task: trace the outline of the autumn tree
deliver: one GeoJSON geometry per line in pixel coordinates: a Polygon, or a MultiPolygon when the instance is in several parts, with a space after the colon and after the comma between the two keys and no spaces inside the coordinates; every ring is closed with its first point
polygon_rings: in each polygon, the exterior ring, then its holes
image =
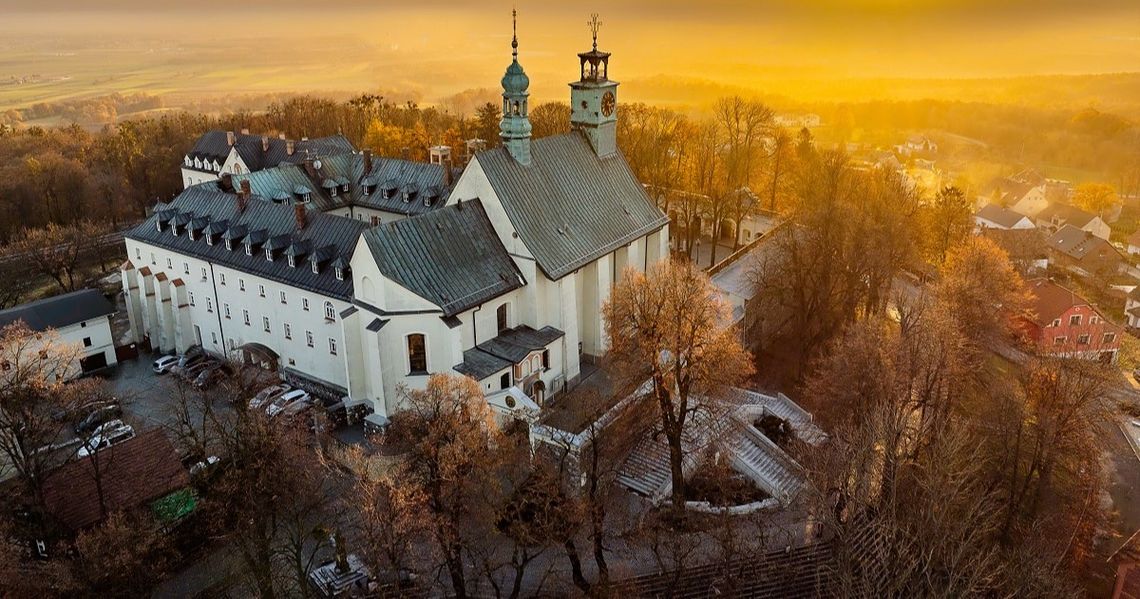
{"type": "Polygon", "coordinates": [[[685,478],[683,469],[684,443],[711,431],[719,421],[724,409],[723,391],[747,378],[752,372],[751,357],[741,346],[736,330],[732,327],[728,308],[706,275],[686,261],[658,263],[646,273],[629,270],[615,287],[603,308],[609,345],[608,357],[615,377],[633,387],[643,382],[649,384],[646,399],[657,407],[658,426],[669,447],[673,512],[678,519],[684,516],[685,478]]]}
{"type": "Polygon", "coordinates": [[[532,125],[532,137],[535,139],[570,132],[570,106],[564,102],[546,102],[532,107],[529,111],[528,117],[532,125]]]}
{"type": "Polygon", "coordinates": [[[772,137],[770,149],[768,153],[766,174],[768,181],[766,187],[768,199],[768,210],[773,213],[780,209],[786,208],[783,201],[790,192],[791,173],[794,166],[795,152],[794,141],[785,128],[777,127],[772,137]]]}
{"type": "Polygon", "coordinates": [[[23,484],[26,496],[34,507],[43,507],[43,482],[48,472],[61,464],[71,454],[52,450],[53,446],[73,437],[65,418],[94,389],[94,383],[86,381],[67,382],[77,371],[79,348],[63,343],[54,331],[33,331],[20,321],[3,328],[0,336],[0,455],[23,484]]]}
{"type": "Polygon", "coordinates": [[[972,203],[961,189],[953,186],[947,186],[938,191],[929,205],[925,207],[923,214],[925,223],[926,259],[936,264],[943,263],[949,250],[963,241],[973,230],[972,203]]]}
{"type": "Polygon", "coordinates": [[[724,169],[725,187],[729,191],[727,213],[734,223],[733,240],[733,251],[740,245],[740,222],[755,206],[756,197],[751,189],[758,180],[759,166],[765,155],[763,144],[772,127],[774,114],[771,108],[757,101],[749,100],[737,96],[719,99],[714,110],[715,121],[723,136],[724,169]]]}
{"type": "Polygon", "coordinates": [[[993,343],[1009,340],[1014,331],[1013,322],[1027,308],[1029,297],[1024,282],[1011,264],[1006,253],[988,238],[971,236],[963,243],[949,251],[941,270],[941,278],[935,287],[935,293],[945,302],[964,336],[977,348],[987,347],[993,343]]]}
{"type": "Polygon", "coordinates": [[[1104,183],[1084,183],[1076,187],[1072,202],[1078,207],[1097,216],[1104,217],[1107,212],[1120,203],[1120,199],[1114,187],[1104,183]]]}
{"type": "Polygon", "coordinates": [[[126,514],[117,512],[109,515],[98,527],[80,532],[75,541],[76,557],[74,563],[75,577],[87,592],[109,597],[126,597],[133,596],[157,583],[166,574],[174,556],[169,537],[165,535],[156,521],[146,513],[126,514]]]}
{"type": "Polygon", "coordinates": [[[496,493],[500,488],[494,477],[499,456],[497,448],[505,447],[506,441],[498,429],[478,383],[467,377],[436,374],[430,377],[425,388],[404,390],[404,409],[392,416],[392,441],[406,449],[404,484],[415,486],[424,497],[431,538],[451,582],[453,591],[458,598],[467,597],[470,583],[465,568],[466,546],[474,539],[486,538],[489,533],[485,528],[492,520],[493,506],[499,502],[496,493]]]}

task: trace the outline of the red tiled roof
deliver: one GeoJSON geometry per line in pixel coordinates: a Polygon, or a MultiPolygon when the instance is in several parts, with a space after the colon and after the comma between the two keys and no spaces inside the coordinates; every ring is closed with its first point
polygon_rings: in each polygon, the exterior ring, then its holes
{"type": "Polygon", "coordinates": [[[106,516],[100,505],[97,480],[101,483],[107,512],[131,509],[189,485],[189,476],[176,451],[161,429],[152,429],[130,440],[101,451],[94,456],[71,462],[50,473],[44,483],[44,496],[48,511],[71,530],[78,530],[98,522],[106,516]]]}
{"type": "Polygon", "coordinates": [[[1036,315],[1035,321],[1042,326],[1049,324],[1072,307],[1089,304],[1086,300],[1070,290],[1045,279],[1035,279],[1027,282],[1031,296],[1030,310],[1036,315]]]}

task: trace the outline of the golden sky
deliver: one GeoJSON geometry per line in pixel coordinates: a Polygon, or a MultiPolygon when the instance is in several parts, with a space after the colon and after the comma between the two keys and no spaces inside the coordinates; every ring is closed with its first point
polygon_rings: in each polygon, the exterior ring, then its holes
{"type": "MultiPolygon", "coordinates": [[[[864,78],[952,78],[1140,71],[1140,0],[699,0],[612,0],[608,2],[557,2],[526,0],[201,0],[170,2],[131,0],[0,0],[0,78],[34,69],[50,71],[56,63],[28,66],[8,56],[33,56],[48,46],[158,44],[145,52],[168,52],[167,63],[183,69],[208,68],[217,60],[227,69],[248,71],[251,90],[271,87],[290,67],[265,64],[280,61],[311,74],[312,87],[375,89],[418,87],[428,98],[480,87],[495,87],[509,59],[510,9],[516,4],[519,12],[520,59],[535,83],[536,96],[561,96],[575,69],[575,52],[588,49],[589,35],[584,23],[592,11],[602,13],[601,47],[614,53],[612,77],[622,81],[651,79],[678,82],[694,79],[718,85],[778,89],[795,81],[864,78]],[[206,60],[199,57],[204,48],[217,53],[206,60]]],[[[292,87],[305,84],[285,77],[279,84],[292,87]]]]}

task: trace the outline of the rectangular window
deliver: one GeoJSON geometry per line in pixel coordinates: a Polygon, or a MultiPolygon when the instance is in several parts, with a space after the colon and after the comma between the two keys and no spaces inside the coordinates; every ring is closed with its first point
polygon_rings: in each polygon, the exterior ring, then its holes
{"type": "Polygon", "coordinates": [[[204,266],[201,270],[201,278],[202,280],[206,280],[208,278],[207,274],[207,270],[204,266]]]}
{"type": "Polygon", "coordinates": [[[1090,325],[1094,325],[1099,323],[1099,317],[1095,315],[1091,315],[1089,319],[1089,323],[1090,325]]]}
{"type": "Polygon", "coordinates": [[[1102,340],[1103,344],[1107,345],[1111,344],[1115,342],[1115,333],[1104,333],[1102,340]]]}
{"type": "Polygon", "coordinates": [[[1080,326],[1081,322],[1081,315],[1071,315],[1069,321],[1070,326],[1080,326]]]}
{"type": "Polygon", "coordinates": [[[304,311],[309,311],[309,301],[307,298],[303,298],[302,301],[302,307],[304,311]]]}
{"type": "Polygon", "coordinates": [[[271,332],[271,328],[270,321],[269,317],[263,317],[263,327],[265,332],[271,332]]]}
{"type": "Polygon", "coordinates": [[[169,258],[167,260],[167,267],[168,269],[172,269],[172,260],[173,259],[169,258]]]}
{"type": "Polygon", "coordinates": [[[427,364],[425,335],[416,333],[407,336],[407,345],[409,364],[409,372],[412,374],[423,374],[427,372],[427,364]]]}
{"type": "Polygon", "coordinates": [[[281,292],[280,290],[280,303],[283,304],[287,304],[286,293],[283,289],[281,292]]]}
{"type": "Polygon", "coordinates": [[[189,298],[189,303],[191,306],[195,306],[195,300],[193,292],[189,292],[188,296],[189,298]]]}
{"type": "Polygon", "coordinates": [[[239,278],[239,290],[244,292],[245,291],[245,287],[244,280],[239,278]]]}
{"type": "Polygon", "coordinates": [[[545,371],[550,369],[550,359],[549,350],[543,350],[542,357],[542,367],[544,371],[545,371]]]}
{"type": "Polygon", "coordinates": [[[1061,320],[1059,319],[1054,319],[1051,326],[1054,327],[1059,327],[1061,324],[1061,320]]]}
{"type": "Polygon", "coordinates": [[[223,306],[224,315],[226,319],[230,319],[231,317],[230,307],[228,303],[225,303],[223,306]]]}
{"type": "Polygon", "coordinates": [[[313,347],[314,345],[313,335],[311,331],[306,331],[306,343],[308,347],[313,347]]]}
{"type": "Polygon", "coordinates": [[[244,309],[243,310],[243,319],[244,323],[246,326],[250,326],[250,319],[248,310],[244,309]]]}
{"type": "Polygon", "coordinates": [[[224,273],[219,273],[219,281],[220,285],[225,286],[226,282],[225,275],[224,273]]]}
{"type": "Polygon", "coordinates": [[[259,284],[258,286],[259,292],[259,296],[264,298],[265,296],[265,289],[264,285],[259,284]]]}
{"type": "Polygon", "coordinates": [[[93,343],[92,344],[92,339],[89,337],[85,337],[83,340],[83,346],[86,347],[91,347],[93,343]]]}
{"type": "Polygon", "coordinates": [[[152,251],[150,254],[150,261],[152,265],[156,265],[156,260],[155,255],[152,251]]]}
{"type": "Polygon", "coordinates": [[[370,219],[370,225],[374,227],[380,224],[380,218],[377,216],[371,216],[370,219]]]}
{"type": "Polygon", "coordinates": [[[1090,341],[1090,337],[1089,334],[1082,334],[1078,336],[1077,345],[1088,345],[1090,341]]]}
{"type": "Polygon", "coordinates": [[[1065,336],[1058,336],[1054,338],[1054,345],[1056,346],[1060,346],[1064,345],[1067,341],[1067,337],[1065,336]]]}
{"type": "Polygon", "coordinates": [[[337,354],[337,349],[336,340],[332,338],[329,338],[329,352],[332,356],[337,354]]]}
{"type": "Polygon", "coordinates": [[[136,248],[135,252],[136,258],[141,260],[141,250],[140,248],[136,248]]]}
{"type": "Polygon", "coordinates": [[[218,344],[218,340],[217,333],[212,331],[211,334],[212,343],[213,345],[217,345],[218,344]]]}
{"type": "Polygon", "coordinates": [[[184,274],[189,274],[189,267],[188,263],[185,263],[184,261],[184,274]]]}
{"type": "Polygon", "coordinates": [[[284,323],[283,328],[284,326],[284,335],[285,339],[292,339],[291,332],[291,327],[289,323],[284,323]]]}
{"type": "Polygon", "coordinates": [[[212,299],[208,297],[207,298],[206,302],[207,310],[208,312],[212,313],[213,311],[212,299]]]}

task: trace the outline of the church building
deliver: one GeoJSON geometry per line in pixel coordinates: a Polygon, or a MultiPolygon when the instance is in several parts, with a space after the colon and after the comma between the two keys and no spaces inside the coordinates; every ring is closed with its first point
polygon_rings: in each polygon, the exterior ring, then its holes
{"type": "Polygon", "coordinates": [[[667,220],[636,179],[616,145],[617,83],[608,78],[610,54],[598,50],[596,26],[592,50],[578,54],[578,77],[570,84],[572,132],[533,140],[529,118],[529,79],[518,59],[517,34],[512,40],[512,60],[502,79],[501,146],[475,154],[460,173],[447,165],[418,165],[352,152],[326,156],[317,154],[252,173],[237,173],[190,187],[125,236],[129,259],[121,266],[133,334],[163,352],[182,352],[197,344],[215,354],[257,363],[280,372],[285,378],[371,408],[380,418],[399,411],[403,388],[423,388],[430,373],[460,373],[480,382],[490,404],[505,415],[536,408],[580,378],[583,364],[603,358],[608,344],[600,309],[626,268],[642,270],[667,257],[667,220]]]}

